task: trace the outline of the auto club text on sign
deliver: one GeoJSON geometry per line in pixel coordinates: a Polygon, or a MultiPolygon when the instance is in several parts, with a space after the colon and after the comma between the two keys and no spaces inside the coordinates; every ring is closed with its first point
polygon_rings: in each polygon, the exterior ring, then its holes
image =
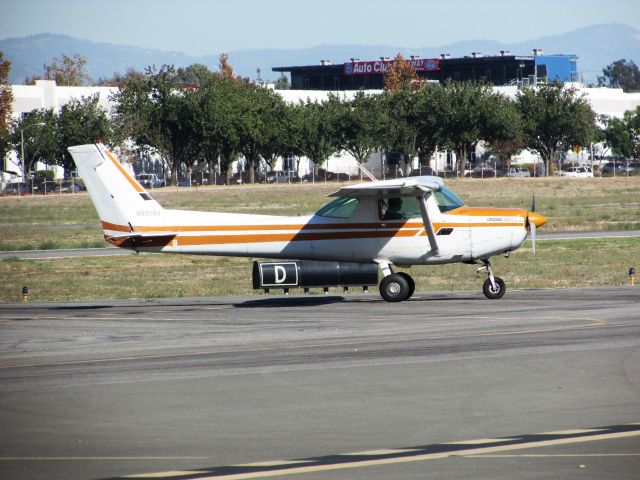
{"type": "MultiPolygon", "coordinates": [[[[356,61],[345,64],[345,74],[348,75],[371,74],[384,74],[394,62],[394,60],[379,60],[377,61],[356,61]]],[[[416,72],[427,71],[438,71],[440,68],[440,59],[410,59],[412,60],[404,60],[413,66],[416,72]]]]}

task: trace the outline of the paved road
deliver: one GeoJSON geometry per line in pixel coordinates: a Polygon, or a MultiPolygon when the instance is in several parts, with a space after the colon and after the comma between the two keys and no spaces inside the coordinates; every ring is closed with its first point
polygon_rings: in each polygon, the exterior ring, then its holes
{"type": "MultiPolygon", "coordinates": [[[[41,250],[15,251],[0,251],[0,260],[9,258],[32,259],[48,259],[78,257],[128,255],[135,254],[131,251],[112,247],[107,247],[103,248],[71,249],[41,250]]],[[[542,233],[537,233],[537,239],[542,241],[547,240],[568,240],[584,238],[613,238],[640,237],[640,230],[632,230],[628,231],[611,231],[589,232],[564,232],[542,233]]]]}
{"type": "Polygon", "coordinates": [[[175,299],[149,301],[0,305],[0,478],[24,479],[119,478],[129,475],[157,473],[143,478],[262,478],[281,471],[282,478],[319,479],[355,479],[388,478],[415,479],[637,478],[640,467],[640,425],[640,389],[640,288],[620,288],[510,291],[501,301],[486,300],[481,293],[424,293],[398,305],[378,300],[378,295],[175,299]]]}

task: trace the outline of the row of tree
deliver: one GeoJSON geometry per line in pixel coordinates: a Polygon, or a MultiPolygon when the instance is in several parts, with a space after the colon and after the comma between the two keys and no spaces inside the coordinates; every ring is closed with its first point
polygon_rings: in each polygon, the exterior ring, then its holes
{"type": "MultiPolygon", "coordinates": [[[[184,72],[168,66],[122,77],[118,92],[112,97],[113,109],[109,116],[99,105],[97,97],[74,100],[56,112],[52,110],[37,110],[10,124],[7,146],[18,149],[23,135],[28,166],[36,161],[60,164],[70,172],[74,166],[66,149],[70,145],[102,141],[112,145],[122,145],[128,139],[140,149],[156,151],[167,161],[174,184],[181,166],[205,163],[210,174],[218,163],[224,168],[242,154],[248,163],[250,182],[254,181],[256,166],[263,160],[273,165],[277,157],[306,156],[320,166],[333,153],[346,151],[363,164],[375,150],[393,151],[409,158],[429,159],[436,150],[453,150],[461,160],[481,141],[486,142],[493,153],[508,163],[511,156],[524,148],[537,152],[545,161],[548,173],[552,173],[554,160],[559,152],[603,140],[626,156],[630,144],[631,156],[637,156],[640,109],[621,120],[607,120],[602,130],[597,128],[595,115],[586,100],[573,89],[553,84],[522,90],[514,100],[497,94],[487,85],[474,83],[420,84],[400,56],[391,70],[384,94],[373,95],[358,91],[351,99],[331,94],[326,101],[289,104],[271,89],[236,77],[226,58],[222,55],[219,71],[214,73],[202,66],[197,66],[198,85],[184,84],[184,72]],[[612,133],[623,129],[627,136],[612,133]]],[[[458,162],[458,169],[464,168],[464,162],[458,162]]]]}

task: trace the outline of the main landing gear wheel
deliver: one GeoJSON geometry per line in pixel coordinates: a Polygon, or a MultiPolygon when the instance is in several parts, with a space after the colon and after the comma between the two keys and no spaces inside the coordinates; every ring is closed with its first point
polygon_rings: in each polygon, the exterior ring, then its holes
{"type": "Polygon", "coordinates": [[[505,294],[506,288],[505,282],[499,277],[494,277],[494,285],[492,285],[490,279],[486,280],[483,285],[483,292],[487,298],[492,299],[499,299],[505,294]]]}
{"type": "Polygon", "coordinates": [[[406,300],[412,292],[411,284],[414,281],[406,274],[402,273],[394,273],[384,277],[381,282],[379,287],[380,293],[384,300],[391,302],[400,302],[406,300]],[[408,276],[411,281],[411,283],[406,279],[408,276]]]}
{"type": "Polygon", "coordinates": [[[408,296],[404,299],[407,300],[412,297],[415,291],[415,282],[412,277],[408,274],[404,272],[398,272],[398,275],[400,275],[404,277],[407,281],[409,285],[409,291],[408,296]]]}

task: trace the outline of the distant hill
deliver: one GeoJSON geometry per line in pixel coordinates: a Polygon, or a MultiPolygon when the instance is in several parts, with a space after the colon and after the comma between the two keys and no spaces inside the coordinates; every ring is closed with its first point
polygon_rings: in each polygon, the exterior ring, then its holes
{"type": "MultiPolygon", "coordinates": [[[[607,24],[587,27],[564,34],[537,38],[523,42],[510,44],[487,40],[464,41],[439,46],[414,48],[397,46],[325,45],[302,49],[277,49],[243,50],[228,52],[230,62],[238,74],[255,79],[259,68],[262,80],[273,80],[279,75],[271,71],[271,67],[318,64],[321,59],[329,59],[336,63],[343,63],[351,58],[376,59],[381,56],[393,57],[399,52],[406,56],[414,54],[426,57],[435,57],[442,53],[449,53],[453,56],[469,55],[473,50],[486,54],[497,54],[501,50],[510,50],[513,54],[532,55],[532,48],[542,48],[546,54],[557,53],[578,54],[578,69],[583,75],[585,82],[594,82],[605,66],[622,58],[640,63],[640,31],[623,24],[607,24]]],[[[23,83],[26,77],[43,74],[43,65],[64,53],[71,56],[77,52],[88,59],[88,73],[95,79],[112,77],[115,72],[125,73],[130,67],[141,71],[150,65],[172,64],[176,66],[185,66],[195,63],[205,64],[211,69],[217,69],[219,53],[215,52],[208,56],[194,57],[181,53],[94,42],[62,35],[45,33],[32,36],[0,40],[0,49],[12,63],[11,83],[23,83]]]]}

